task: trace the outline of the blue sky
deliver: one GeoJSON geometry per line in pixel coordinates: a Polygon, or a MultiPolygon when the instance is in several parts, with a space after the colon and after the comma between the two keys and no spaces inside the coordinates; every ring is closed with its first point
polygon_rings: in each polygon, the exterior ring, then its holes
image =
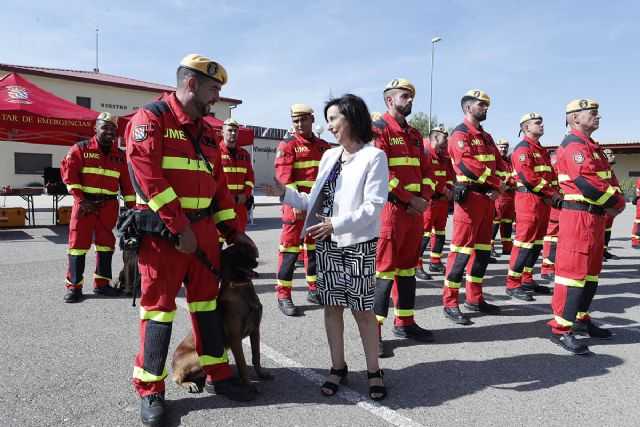
{"type": "Polygon", "coordinates": [[[99,25],[101,37],[100,71],[159,83],[174,84],[175,66],[186,53],[198,52],[219,60],[228,69],[230,80],[222,95],[244,100],[234,114],[244,123],[272,127],[289,127],[288,108],[291,103],[305,102],[317,109],[317,122],[322,123],[322,105],[330,96],[350,92],[363,96],[372,111],[383,111],[382,88],[391,78],[404,77],[413,81],[418,90],[413,112],[428,112],[431,41],[435,35],[444,39],[436,45],[433,112],[450,127],[462,121],[458,100],[467,89],[482,88],[493,98],[485,128],[495,136],[516,142],[519,116],[534,110],[545,116],[545,144],[558,144],[564,132],[564,105],[573,98],[591,97],[601,102],[601,129],[593,136],[603,142],[640,139],[640,119],[631,105],[640,98],[639,75],[640,6],[635,1],[461,1],[293,1],[107,1],[4,1],[0,62],[15,64],[92,70],[94,63],[94,30],[99,25]]]}

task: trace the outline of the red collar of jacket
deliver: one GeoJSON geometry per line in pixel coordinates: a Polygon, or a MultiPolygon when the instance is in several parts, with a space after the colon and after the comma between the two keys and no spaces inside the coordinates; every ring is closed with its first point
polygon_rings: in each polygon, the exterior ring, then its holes
{"type": "Polygon", "coordinates": [[[480,124],[478,127],[477,127],[466,118],[465,117],[463,121],[470,133],[477,135],[483,135],[486,133],[480,124]]]}
{"type": "Polygon", "coordinates": [[[317,138],[314,136],[311,137],[311,139],[307,139],[303,136],[299,134],[296,132],[295,132],[292,134],[295,139],[304,144],[311,144],[315,142],[317,138]]]}
{"type": "Polygon", "coordinates": [[[599,146],[599,145],[596,141],[589,137],[584,134],[578,130],[576,129],[572,129],[570,133],[584,141],[586,143],[592,145],[599,146]]]}
{"type": "Polygon", "coordinates": [[[530,145],[539,149],[543,149],[539,140],[537,141],[525,135],[523,139],[525,141],[530,144],[530,145]]]}
{"type": "Polygon", "coordinates": [[[201,126],[202,122],[202,119],[193,120],[185,111],[183,106],[177,98],[175,92],[172,93],[164,96],[163,95],[162,100],[168,104],[176,119],[180,125],[190,125],[201,126]]]}

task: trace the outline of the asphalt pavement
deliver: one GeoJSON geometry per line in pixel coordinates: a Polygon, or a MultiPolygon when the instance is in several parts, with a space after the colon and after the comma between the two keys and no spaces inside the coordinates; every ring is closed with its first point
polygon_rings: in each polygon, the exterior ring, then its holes
{"type": "MultiPolygon", "coordinates": [[[[616,332],[613,341],[588,340],[593,354],[586,357],[572,356],[549,341],[550,296],[541,296],[531,303],[509,299],[503,291],[508,258],[503,256],[488,268],[485,285],[486,299],[504,308],[500,316],[474,316],[472,326],[456,326],[443,318],[441,304],[442,275],[418,284],[416,322],[434,331],[435,343],[423,344],[391,336],[391,320],[384,325],[383,333],[395,355],[381,361],[390,396],[379,404],[368,399],[364,356],[356,325],[349,313],[345,313],[345,346],[350,373],[348,386],[341,386],[339,395],[327,399],[318,391],[330,365],[321,309],[306,302],[303,271],[296,271],[293,298],[303,309],[302,317],[284,317],[276,306],[274,289],[279,229],[279,205],[264,197],[255,212],[255,221],[248,230],[260,248],[259,278],[254,283],[264,307],[262,327],[262,363],[276,378],[256,383],[260,392],[256,401],[238,404],[219,396],[189,394],[167,380],[167,396],[171,426],[438,426],[637,426],[640,416],[638,378],[640,367],[639,251],[631,250],[629,238],[635,207],[630,205],[614,222],[611,251],[622,258],[605,263],[593,309],[593,317],[616,332]]],[[[98,298],[90,294],[81,304],[63,304],[67,233],[66,226],[43,226],[36,228],[0,229],[0,385],[0,426],[139,426],[139,401],[131,385],[132,364],[138,345],[138,307],[132,307],[130,298],[98,298]]],[[[169,356],[191,327],[183,301],[179,301],[169,356]]],[[[91,251],[85,267],[89,278],[95,265],[91,251]]],[[[114,275],[122,268],[120,252],[114,256],[114,275]]],[[[38,212],[39,224],[45,224],[51,213],[38,212]]]]}

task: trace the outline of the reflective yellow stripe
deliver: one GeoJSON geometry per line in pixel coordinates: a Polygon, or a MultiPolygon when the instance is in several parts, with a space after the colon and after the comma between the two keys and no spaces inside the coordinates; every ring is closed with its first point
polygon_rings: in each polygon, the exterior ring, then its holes
{"type": "Polygon", "coordinates": [[[473,253],[473,248],[469,247],[456,246],[456,245],[451,244],[450,247],[450,251],[452,252],[461,253],[465,254],[470,255],[473,253]]]}
{"type": "Polygon", "coordinates": [[[578,280],[564,277],[556,275],[555,278],[555,282],[562,285],[573,287],[584,287],[585,283],[585,280],[578,280]]]}
{"type": "Polygon", "coordinates": [[[79,282],[75,284],[70,281],[71,280],[65,279],[66,284],[77,287],[81,287],[83,284],[84,280],[82,280],[79,282]]]}
{"type": "Polygon", "coordinates": [[[304,249],[304,250],[311,251],[316,250],[316,244],[308,244],[306,243],[303,245],[304,249]]]}
{"type": "Polygon", "coordinates": [[[597,282],[599,280],[599,276],[595,275],[588,275],[585,277],[585,281],[597,282]]]}
{"type": "Polygon", "coordinates": [[[516,278],[520,278],[522,275],[522,273],[517,272],[510,269],[508,269],[508,276],[514,277],[516,278]]]}
{"type": "Polygon", "coordinates": [[[610,179],[612,176],[612,174],[610,170],[606,171],[597,171],[596,173],[598,177],[605,179],[610,179]]]}
{"type": "Polygon", "coordinates": [[[298,186],[311,188],[312,186],[313,188],[314,181],[304,180],[300,180],[302,181],[297,181],[294,183],[298,186]]]}
{"type": "Polygon", "coordinates": [[[558,181],[561,182],[565,182],[570,180],[570,176],[565,174],[559,174],[558,177],[558,181]]]}
{"type": "Polygon", "coordinates": [[[534,171],[537,172],[551,172],[552,170],[552,168],[550,166],[546,165],[536,165],[538,166],[534,166],[534,171]]]}
{"type": "Polygon", "coordinates": [[[244,184],[227,184],[228,189],[233,190],[240,190],[244,189],[244,184]]]}
{"type": "Polygon", "coordinates": [[[138,379],[144,382],[158,382],[164,380],[168,375],[168,371],[166,367],[164,369],[161,375],[155,375],[146,371],[142,368],[138,367],[134,367],[133,372],[133,378],[138,379]]]}
{"type": "Polygon", "coordinates": [[[424,185],[428,185],[432,187],[435,187],[435,183],[429,178],[423,178],[422,183],[424,185]]]}
{"type": "Polygon", "coordinates": [[[544,241],[542,240],[535,240],[534,243],[534,245],[543,245],[544,241]]]}
{"type": "Polygon", "coordinates": [[[458,282],[453,282],[445,279],[445,286],[452,289],[459,289],[461,286],[462,285],[458,282]]]}
{"type": "Polygon", "coordinates": [[[490,244],[481,244],[479,243],[474,245],[474,249],[478,250],[491,251],[492,248],[490,244]]]}
{"type": "Polygon", "coordinates": [[[94,194],[116,195],[118,191],[112,191],[100,188],[85,186],[83,186],[78,184],[74,184],[69,186],[68,185],[68,189],[79,189],[85,193],[94,194]]]}
{"type": "Polygon", "coordinates": [[[307,282],[311,282],[312,283],[317,281],[317,277],[316,275],[312,275],[310,276],[306,276],[306,280],[307,282]]]}
{"type": "Polygon", "coordinates": [[[183,157],[163,156],[161,166],[163,169],[174,170],[184,170],[197,171],[201,172],[210,173],[207,167],[205,162],[202,160],[197,160],[183,157]]]}
{"type": "Polygon", "coordinates": [[[149,207],[155,212],[168,203],[172,202],[173,200],[177,199],[177,195],[171,186],[166,188],[166,189],[150,199],[148,202],[149,207]]]}
{"type": "Polygon", "coordinates": [[[501,235],[501,242],[512,242],[512,238],[508,237],[502,237],[501,235]]]}
{"type": "Polygon", "coordinates": [[[114,251],[114,248],[107,246],[105,246],[95,245],[95,250],[98,252],[110,252],[114,251]]]}
{"type": "Polygon", "coordinates": [[[589,317],[589,313],[587,312],[577,312],[576,315],[576,319],[577,319],[581,320],[586,318],[589,317]]]}
{"type": "Polygon", "coordinates": [[[125,195],[123,198],[125,202],[135,202],[136,200],[136,195],[125,195]]]}
{"type": "Polygon", "coordinates": [[[483,162],[495,161],[495,155],[493,154],[478,154],[480,155],[475,155],[473,156],[475,159],[480,161],[483,162]]]}
{"type": "Polygon", "coordinates": [[[385,317],[384,316],[376,315],[376,319],[379,324],[383,324],[385,319],[385,317]]]}
{"type": "Polygon", "coordinates": [[[212,299],[214,300],[192,302],[187,304],[188,306],[189,312],[193,313],[200,312],[206,312],[215,311],[217,307],[217,299],[212,299]]]}
{"type": "Polygon", "coordinates": [[[556,180],[552,180],[551,183],[553,186],[557,186],[558,185],[558,181],[556,180]]]}
{"type": "Polygon", "coordinates": [[[483,173],[478,179],[477,182],[481,184],[485,183],[487,178],[491,175],[491,169],[487,167],[483,173]]]}
{"type": "Polygon", "coordinates": [[[477,284],[482,284],[483,282],[483,277],[474,276],[467,274],[466,276],[466,280],[469,282],[477,284]]]}
{"type": "Polygon", "coordinates": [[[89,167],[83,167],[81,170],[82,173],[100,175],[118,178],[120,177],[120,173],[119,171],[101,168],[89,167]]]}
{"type": "Polygon", "coordinates": [[[100,279],[109,280],[109,282],[112,278],[110,277],[102,276],[98,274],[94,273],[93,275],[94,279],[100,279]]]}
{"type": "Polygon", "coordinates": [[[220,223],[220,222],[236,218],[236,214],[234,210],[235,209],[225,209],[217,212],[213,215],[213,219],[216,224],[220,223]]]}
{"type": "Polygon", "coordinates": [[[512,174],[510,172],[504,171],[496,170],[495,174],[498,176],[503,177],[508,177],[512,174]]]}
{"type": "Polygon", "coordinates": [[[293,167],[295,169],[301,169],[320,166],[319,165],[320,161],[314,160],[311,160],[307,161],[298,161],[294,162],[293,167]]]}
{"type": "Polygon", "coordinates": [[[534,244],[532,243],[524,242],[516,240],[513,241],[514,246],[522,248],[529,249],[533,248],[534,244]]]}
{"type": "Polygon", "coordinates": [[[279,252],[295,253],[299,253],[300,251],[300,247],[298,246],[292,246],[288,247],[281,245],[279,247],[279,252]]]}
{"type": "Polygon", "coordinates": [[[533,272],[533,268],[532,267],[528,267],[526,266],[524,267],[523,268],[523,272],[527,273],[531,273],[533,272]]]}
{"type": "Polygon", "coordinates": [[[399,179],[396,177],[394,177],[394,178],[390,180],[388,186],[388,190],[391,191],[399,184],[399,179]]]}
{"type": "Polygon", "coordinates": [[[501,222],[507,224],[513,223],[513,220],[511,219],[501,219],[501,222]]]}
{"type": "Polygon", "coordinates": [[[411,268],[407,269],[397,269],[396,271],[396,275],[400,277],[411,277],[415,276],[415,268],[411,268]]]}
{"type": "Polygon", "coordinates": [[[386,280],[394,280],[395,276],[395,270],[393,271],[379,272],[378,270],[376,273],[376,278],[378,278],[386,280]]]}
{"type": "Polygon", "coordinates": [[[293,285],[293,281],[291,280],[285,280],[277,279],[277,286],[291,288],[293,285]]]}
{"type": "Polygon", "coordinates": [[[141,320],[152,320],[157,322],[166,323],[171,323],[174,319],[176,314],[175,310],[170,312],[160,311],[149,311],[145,310],[141,307],[139,312],[139,316],[141,320]]]}
{"type": "Polygon", "coordinates": [[[180,197],[179,200],[181,207],[185,209],[205,209],[209,207],[212,201],[212,198],[199,197],[180,197]]]}
{"type": "Polygon", "coordinates": [[[70,255],[77,256],[85,255],[88,251],[88,249],[80,249],[70,248],[66,252],[70,255]]]}
{"type": "Polygon", "coordinates": [[[437,235],[439,235],[443,236],[447,233],[446,232],[445,230],[436,230],[433,232],[437,235]]]}
{"type": "Polygon", "coordinates": [[[408,184],[404,186],[404,189],[408,191],[419,192],[421,191],[421,185],[418,183],[411,183],[413,184],[408,184]]]}
{"type": "Polygon", "coordinates": [[[441,258],[442,254],[440,253],[435,252],[431,252],[430,254],[431,258],[441,258]]]}
{"type": "Polygon", "coordinates": [[[534,192],[538,192],[548,183],[545,179],[541,179],[538,185],[537,185],[531,190],[534,192]]]}
{"type": "Polygon", "coordinates": [[[208,366],[228,363],[228,355],[226,349],[221,357],[216,357],[208,355],[201,355],[198,359],[201,366],[208,366]]]}
{"type": "Polygon", "coordinates": [[[397,317],[406,317],[413,316],[414,314],[414,310],[412,309],[402,309],[394,308],[394,315],[397,317]]]}
{"type": "Polygon", "coordinates": [[[430,232],[424,232],[423,235],[425,237],[430,237],[432,233],[430,232]]]}
{"type": "Polygon", "coordinates": [[[442,170],[436,170],[434,173],[435,176],[446,176],[447,174],[447,172],[442,170]]]}
{"type": "Polygon", "coordinates": [[[419,158],[409,157],[390,157],[388,160],[388,164],[390,167],[399,166],[420,166],[420,160],[419,158]]]}
{"type": "Polygon", "coordinates": [[[73,189],[82,189],[82,185],[80,184],[69,184],[66,186],[68,190],[69,191],[73,189]]]}
{"type": "Polygon", "coordinates": [[[547,258],[543,258],[542,264],[543,262],[543,264],[553,266],[554,264],[554,262],[547,258]]]}
{"type": "Polygon", "coordinates": [[[293,190],[297,190],[297,185],[294,183],[290,183],[292,184],[287,184],[286,187],[291,189],[293,190]]]}
{"type": "Polygon", "coordinates": [[[602,196],[596,200],[589,199],[581,194],[572,194],[564,196],[564,200],[575,201],[581,201],[600,206],[604,204],[616,191],[614,187],[610,186],[608,188],[602,196]]]}
{"type": "Polygon", "coordinates": [[[254,188],[254,183],[251,181],[245,181],[245,185],[249,187],[254,188]]]}
{"type": "Polygon", "coordinates": [[[225,166],[224,165],[223,170],[225,173],[245,173],[247,172],[247,168],[245,167],[240,167],[225,166]]]}
{"type": "Polygon", "coordinates": [[[545,236],[544,239],[544,241],[553,242],[557,242],[558,240],[559,239],[555,236],[545,236]]]}
{"type": "Polygon", "coordinates": [[[566,327],[571,327],[573,324],[573,322],[566,320],[559,316],[554,316],[554,320],[560,325],[566,327]]]}

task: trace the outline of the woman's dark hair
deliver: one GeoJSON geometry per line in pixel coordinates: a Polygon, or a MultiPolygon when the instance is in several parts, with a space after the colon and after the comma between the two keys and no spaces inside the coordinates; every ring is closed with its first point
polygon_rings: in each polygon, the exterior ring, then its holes
{"type": "Polygon", "coordinates": [[[351,128],[352,137],[366,144],[374,138],[372,127],[372,120],[366,103],[358,96],[351,94],[346,94],[340,97],[332,99],[327,102],[324,108],[324,116],[327,121],[327,112],[330,107],[337,106],[341,114],[344,115],[351,128]]]}

